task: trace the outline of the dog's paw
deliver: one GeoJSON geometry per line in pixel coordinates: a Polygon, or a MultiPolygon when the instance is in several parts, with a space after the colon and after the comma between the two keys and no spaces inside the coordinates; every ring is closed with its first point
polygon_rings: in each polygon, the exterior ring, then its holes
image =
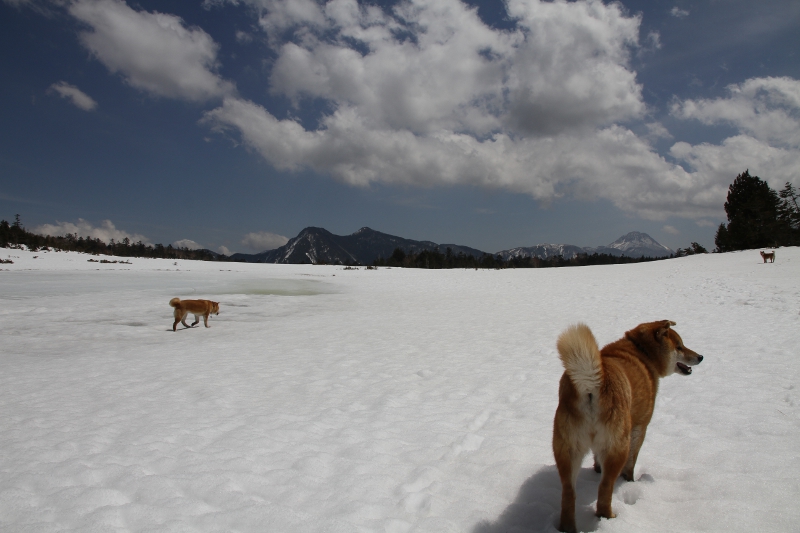
{"type": "Polygon", "coordinates": [[[616,518],[617,515],[610,509],[606,510],[608,511],[601,511],[599,510],[595,513],[597,517],[611,519],[616,518]]]}

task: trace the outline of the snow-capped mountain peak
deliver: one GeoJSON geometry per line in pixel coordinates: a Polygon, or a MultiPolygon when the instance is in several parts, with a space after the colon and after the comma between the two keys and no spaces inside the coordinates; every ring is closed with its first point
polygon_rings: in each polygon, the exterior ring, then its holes
{"type": "Polygon", "coordinates": [[[640,255],[655,257],[665,256],[674,253],[671,249],[661,244],[656,241],[646,233],[633,231],[625,235],[606,246],[609,248],[617,249],[625,255],[630,256],[642,256],[640,255]]]}

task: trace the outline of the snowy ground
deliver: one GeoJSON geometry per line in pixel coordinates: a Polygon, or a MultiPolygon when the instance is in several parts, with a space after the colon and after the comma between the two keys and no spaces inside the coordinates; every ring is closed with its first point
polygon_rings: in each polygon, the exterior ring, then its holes
{"type": "Polygon", "coordinates": [[[0,530],[14,532],[88,531],[451,532],[485,533],[555,531],[561,495],[549,441],[561,368],[554,348],[561,329],[578,320],[589,323],[602,345],[644,320],[673,319],[686,344],[706,357],[691,375],[665,378],[632,484],[618,481],[613,500],[618,519],[598,521],[593,515],[598,479],[587,458],[578,481],[578,525],[585,530],[622,532],[661,531],[799,531],[800,523],[800,248],[778,249],[775,264],[763,264],[757,251],[689,257],[638,265],[507,271],[345,270],[341,267],[231,264],[132,258],[130,265],[87,262],[87,254],[1,250],[0,281],[0,530]],[[219,299],[222,313],[205,327],[171,331],[173,296],[219,299]]]}

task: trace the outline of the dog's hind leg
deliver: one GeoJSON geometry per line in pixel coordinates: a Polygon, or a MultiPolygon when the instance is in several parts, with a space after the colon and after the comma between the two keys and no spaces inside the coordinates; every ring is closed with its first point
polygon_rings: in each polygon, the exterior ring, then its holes
{"type": "Polygon", "coordinates": [[[634,470],[638,455],[646,434],[646,427],[637,426],[632,429],[631,434],[630,450],[627,461],[621,473],[622,477],[627,481],[634,481],[634,470]]]}
{"type": "Polygon", "coordinates": [[[562,487],[561,511],[559,527],[560,531],[569,533],[573,533],[577,531],[575,520],[576,490],[575,490],[577,478],[581,465],[582,459],[584,454],[574,449],[563,449],[561,453],[556,453],[556,463],[562,487]]]}
{"type": "Polygon", "coordinates": [[[559,531],[572,533],[576,531],[575,515],[576,495],[575,488],[582,461],[588,450],[588,441],[581,438],[581,429],[580,424],[559,409],[556,414],[556,419],[554,424],[553,445],[554,456],[562,487],[561,512],[559,526],[559,531]]]}
{"type": "Polygon", "coordinates": [[[602,476],[598,491],[598,498],[596,515],[600,517],[611,518],[617,517],[612,510],[611,503],[612,495],[615,482],[624,467],[629,455],[627,446],[618,446],[608,451],[603,462],[602,469],[602,476]]]}

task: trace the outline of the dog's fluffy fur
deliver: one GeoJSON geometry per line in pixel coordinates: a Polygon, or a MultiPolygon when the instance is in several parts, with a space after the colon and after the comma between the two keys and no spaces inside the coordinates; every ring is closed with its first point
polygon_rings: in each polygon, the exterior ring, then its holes
{"type": "Polygon", "coordinates": [[[560,382],[559,401],[554,421],[553,450],[562,486],[562,506],[559,529],[565,532],[575,532],[575,484],[582,460],[590,449],[594,452],[596,472],[602,472],[597,501],[597,517],[615,518],[611,505],[612,493],[616,479],[621,475],[628,481],[633,481],[635,463],[653,413],[659,378],[675,373],[689,375],[693,371],[690,367],[701,362],[703,357],[684,346],[681,337],[671,328],[676,322],[664,320],[640,325],[625,333],[624,337],[600,349],[590,329],[584,324],[574,325],[562,333],[557,342],[557,348],[565,369],[560,382]]]}
{"type": "Polygon", "coordinates": [[[768,259],[770,262],[774,263],[775,257],[775,253],[774,251],[770,252],[759,251],[763,259],[764,263],[767,263],[768,259]]]}
{"type": "Polygon", "coordinates": [[[180,321],[186,328],[193,327],[198,324],[201,316],[203,317],[205,327],[209,328],[208,319],[210,314],[219,315],[219,303],[208,300],[199,299],[193,300],[181,300],[177,297],[170,300],[169,305],[174,307],[174,316],[173,331],[176,331],[177,325],[180,321]],[[193,314],[196,320],[190,325],[186,324],[185,319],[189,313],[193,314]]]}

